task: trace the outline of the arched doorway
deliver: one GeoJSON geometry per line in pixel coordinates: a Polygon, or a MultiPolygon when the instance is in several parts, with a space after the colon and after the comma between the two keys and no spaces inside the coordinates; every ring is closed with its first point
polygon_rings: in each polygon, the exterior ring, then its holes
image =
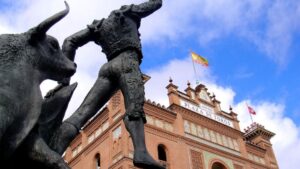
{"type": "Polygon", "coordinates": [[[214,162],[211,169],[227,169],[222,163],[218,162],[214,162]]]}

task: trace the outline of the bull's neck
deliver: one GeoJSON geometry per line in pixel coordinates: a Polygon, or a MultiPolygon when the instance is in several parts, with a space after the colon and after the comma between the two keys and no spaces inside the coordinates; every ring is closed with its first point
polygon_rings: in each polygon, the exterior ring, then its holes
{"type": "Polygon", "coordinates": [[[2,93],[3,94],[12,97],[16,97],[18,101],[20,101],[26,98],[27,99],[34,100],[41,97],[40,87],[39,86],[41,82],[40,73],[30,66],[19,65],[17,66],[11,67],[0,72],[0,79],[2,79],[0,82],[2,93]]]}
{"type": "Polygon", "coordinates": [[[45,79],[43,75],[40,71],[33,67],[29,67],[31,68],[28,68],[28,72],[26,73],[31,73],[32,75],[33,76],[29,79],[31,79],[33,83],[38,84],[42,83],[43,79],[44,81],[45,79]]]}
{"type": "MultiPolygon", "coordinates": [[[[31,65],[25,65],[27,64],[16,67],[12,72],[12,76],[17,78],[25,84],[31,84],[33,88],[34,87],[36,86],[34,85],[38,85],[38,87],[43,80],[44,80],[40,72],[35,68],[31,65]]],[[[18,79],[13,79],[16,80],[18,79]]]]}

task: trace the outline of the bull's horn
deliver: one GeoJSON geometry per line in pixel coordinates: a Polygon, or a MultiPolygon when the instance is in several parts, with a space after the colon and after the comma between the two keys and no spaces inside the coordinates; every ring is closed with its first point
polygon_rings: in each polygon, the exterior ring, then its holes
{"type": "Polygon", "coordinates": [[[67,2],[65,1],[64,1],[66,8],[66,9],[50,17],[39,24],[39,25],[32,29],[33,32],[32,33],[36,35],[44,36],[50,27],[52,26],[64,17],[69,13],[69,6],[67,2]]]}

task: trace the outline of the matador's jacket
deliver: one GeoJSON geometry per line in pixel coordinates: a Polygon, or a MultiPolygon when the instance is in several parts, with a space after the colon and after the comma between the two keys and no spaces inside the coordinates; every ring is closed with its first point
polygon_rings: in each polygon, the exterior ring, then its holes
{"type": "Polygon", "coordinates": [[[151,14],[157,10],[162,6],[162,0],[150,0],[147,2],[145,2],[138,5],[123,5],[120,9],[112,11],[108,17],[104,19],[98,20],[94,20],[92,24],[87,26],[88,28],[71,36],[64,41],[63,48],[64,52],[70,59],[74,60],[75,51],[78,47],[82,46],[88,42],[93,41],[102,47],[102,51],[106,54],[108,61],[109,61],[125,50],[132,49],[136,50],[139,54],[140,60],[141,62],[142,57],[140,37],[139,29],[142,18],[147,16],[151,14]]]}

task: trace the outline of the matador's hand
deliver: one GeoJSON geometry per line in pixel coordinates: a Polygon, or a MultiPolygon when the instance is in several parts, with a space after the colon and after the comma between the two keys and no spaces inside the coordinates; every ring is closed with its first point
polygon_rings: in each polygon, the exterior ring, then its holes
{"type": "Polygon", "coordinates": [[[55,95],[56,91],[57,92],[65,86],[67,85],[60,83],[55,87],[55,88],[47,92],[47,93],[44,98],[46,99],[51,97],[55,95]]]}

